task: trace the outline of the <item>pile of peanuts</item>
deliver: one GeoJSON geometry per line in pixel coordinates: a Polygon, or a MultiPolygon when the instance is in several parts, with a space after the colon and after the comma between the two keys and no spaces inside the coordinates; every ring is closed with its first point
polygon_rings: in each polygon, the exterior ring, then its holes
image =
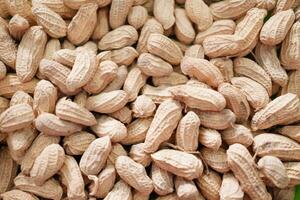
{"type": "Polygon", "coordinates": [[[68,200],[241,200],[294,200],[295,187],[300,181],[300,0],[90,0],[0,0],[0,200],[35,200],[39,199],[68,200]]]}

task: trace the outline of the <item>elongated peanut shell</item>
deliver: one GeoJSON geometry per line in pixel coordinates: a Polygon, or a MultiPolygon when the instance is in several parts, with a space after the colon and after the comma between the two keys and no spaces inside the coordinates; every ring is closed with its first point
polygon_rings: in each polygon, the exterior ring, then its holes
{"type": "Polygon", "coordinates": [[[159,145],[170,138],[174,129],[175,129],[181,117],[181,110],[182,108],[178,101],[171,100],[166,100],[158,107],[147,133],[145,140],[145,144],[144,149],[147,153],[152,153],[156,151],[159,147],[159,145]]]}
{"type": "Polygon", "coordinates": [[[71,135],[71,134],[81,130],[82,128],[83,127],[79,125],[71,122],[66,121],[61,119],[57,116],[53,114],[49,113],[42,113],[36,118],[35,123],[35,127],[40,131],[48,135],[57,136],[66,136],[71,135]]]}
{"type": "Polygon", "coordinates": [[[96,120],[93,114],[85,108],[81,106],[76,103],[71,101],[64,98],[60,100],[59,100],[57,104],[56,103],[55,113],[60,119],[64,120],[83,125],[87,126],[91,126],[96,124],[96,120]]]}
{"type": "Polygon", "coordinates": [[[123,180],[137,190],[142,193],[149,194],[152,192],[153,188],[152,181],[147,175],[145,168],[141,164],[137,163],[130,158],[126,156],[119,156],[116,161],[115,165],[117,172],[123,180]]]}
{"type": "Polygon", "coordinates": [[[79,167],[78,164],[74,158],[66,155],[64,161],[63,166],[60,168],[59,173],[62,179],[62,183],[67,187],[67,194],[68,198],[85,198],[84,187],[84,183],[82,175],[79,167]]]}
{"type": "Polygon", "coordinates": [[[99,138],[93,141],[86,150],[82,156],[79,163],[80,168],[82,172],[86,175],[95,175],[99,173],[104,166],[108,157],[112,147],[110,138],[108,136],[104,136],[106,137],[99,138]]]}
{"type": "Polygon", "coordinates": [[[87,99],[87,106],[86,104],[87,109],[91,111],[95,111],[101,113],[112,113],[120,109],[125,106],[128,101],[128,96],[126,92],[122,90],[114,90],[114,91],[103,93],[97,94],[99,95],[92,96],[87,99]]]}
{"type": "Polygon", "coordinates": [[[291,161],[295,160],[295,161],[299,160],[300,145],[296,142],[291,139],[281,135],[269,133],[264,133],[254,137],[253,149],[257,154],[260,157],[268,155],[277,157],[282,160],[285,161],[291,161]]]}
{"type": "Polygon", "coordinates": [[[3,132],[10,132],[18,130],[26,127],[30,125],[34,119],[34,114],[31,106],[27,104],[18,104],[10,107],[0,115],[0,130],[3,132]]]}
{"type": "Polygon", "coordinates": [[[39,25],[43,27],[46,33],[53,38],[58,38],[66,36],[67,31],[67,27],[66,23],[59,14],[56,13],[46,6],[42,4],[34,4],[32,11],[36,18],[39,25]]]}
{"type": "Polygon", "coordinates": [[[79,8],[78,12],[76,14],[72,19],[72,20],[68,26],[67,31],[67,37],[69,41],[76,45],[82,44],[88,41],[91,36],[92,35],[97,22],[97,11],[98,5],[95,3],[87,3],[79,8]]]}
{"type": "Polygon", "coordinates": [[[251,122],[251,126],[253,130],[263,129],[271,127],[278,124],[293,122],[290,120],[298,119],[299,117],[300,102],[298,97],[297,96],[297,95],[290,93],[277,97],[269,103],[261,110],[254,115],[251,122]]]}
{"type": "Polygon", "coordinates": [[[176,175],[184,178],[188,180],[191,180],[198,177],[202,174],[203,170],[203,166],[201,160],[200,160],[195,156],[194,155],[179,151],[175,150],[165,149],[164,150],[160,150],[150,155],[155,164],[159,167],[176,175]]]}
{"type": "Polygon", "coordinates": [[[265,199],[272,200],[271,195],[267,192],[266,187],[260,177],[258,172],[254,166],[254,162],[251,155],[247,149],[243,145],[239,144],[232,144],[227,151],[228,161],[230,168],[233,172],[235,176],[239,181],[243,189],[243,191],[249,195],[251,199],[259,200],[260,199],[265,199]]]}
{"type": "Polygon", "coordinates": [[[40,185],[41,185],[48,179],[58,172],[58,171],[62,166],[64,162],[65,156],[64,150],[63,149],[60,145],[56,144],[51,144],[44,149],[36,159],[30,172],[30,177],[32,177],[35,184],[40,185]]]}
{"type": "Polygon", "coordinates": [[[40,26],[34,26],[29,29],[26,32],[22,38],[22,39],[19,45],[17,54],[16,63],[16,73],[21,82],[25,82],[29,81],[33,78],[36,73],[43,55],[47,40],[47,36],[40,26]]]}

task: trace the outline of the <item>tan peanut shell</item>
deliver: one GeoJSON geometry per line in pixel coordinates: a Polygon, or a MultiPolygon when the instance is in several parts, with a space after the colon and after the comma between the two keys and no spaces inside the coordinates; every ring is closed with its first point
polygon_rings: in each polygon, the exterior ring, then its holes
{"type": "Polygon", "coordinates": [[[148,76],[158,77],[171,75],[170,74],[173,72],[172,64],[171,66],[170,64],[159,57],[151,54],[149,53],[142,53],[138,58],[137,62],[137,66],[142,72],[144,74],[148,76]]]}
{"type": "Polygon", "coordinates": [[[33,78],[36,73],[39,66],[39,63],[43,56],[44,51],[47,40],[47,36],[40,26],[34,26],[29,29],[26,32],[22,38],[18,48],[16,62],[16,73],[21,82],[25,82],[29,81],[33,78]]]}
{"type": "Polygon", "coordinates": [[[162,195],[166,195],[172,193],[174,190],[173,175],[169,172],[160,168],[154,162],[151,167],[151,178],[153,182],[154,190],[157,194],[162,195]]]}
{"type": "Polygon", "coordinates": [[[21,104],[18,104],[10,107],[2,113],[0,115],[0,128],[1,132],[12,132],[26,127],[31,124],[34,119],[34,114],[31,106],[25,103],[21,104]]]}
{"type": "Polygon", "coordinates": [[[12,189],[14,190],[11,190],[1,194],[0,197],[4,200],[14,200],[12,199],[19,200],[23,199],[30,200],[37,200],[39,199],[35,196],[29,193],[25,192],[24,192],[20,190],[12,189]]]}
{"type": "Polygon", "coordinates": [[[161,34],[157,33],[153,33],[149,36],[147,44],[147,50],[151,53],[155,55],[160,57],[171,64],[175,64],[173,65],[179,64],[181,59],[182,59],[183,55],[180,49],[177,44],[167,37],[161,34]]]}
{"type": "Polygon", "coordinates": [[[51,144],[58,144],[60,140],[60,137],[54,136],[48,136],[43,133],[40,133],[35,139],[30,147],[27,151],[21,163],[21,170],[23,174],[29,175],[31,169],[35,160],[39,155],[42,151],[42,150],[51,144]]]}
{"type": "Polygon", "coordinates": [[[153,11],[153,13],[155,17],[162,25],[165,30],[166,30],[172,27],[175,22],[174,10],[175,8],[175,1],[173,0],[168,0],[162,1],[158,0],[154,0],[153,11]]]}
{"type": "Polygon", "coordinates": [[[132,200],[132,195],[131,188],[127,183],[122,180],[119,180],[114,186],[113,188],[104,199],[105,200],[132,200]]]}
{"type": "Polygon", "coordinates": [[[257,4],[256,7],[268,10],[268,11],[274,9],[276,4],[276,0],[257,0],[257,4]]]}
{"type": "Polygon", "coordinates": [[[175,183],[176,193],[179,198],[185,200],[185,199],[196,200],[200,198],[200,194],[194,182],[192,181],[188,181],[184,179],[181,177],[176,177],[175,179],[175,183]]]}
{"type": "Polygon", "coordinates": [[[300,129],[299,125],[289,125],[287,126],[283,126],[283,127],[278,129],[278,132],[283,135],[288,137],[298,142],[300,141],[300,129]]]}
{"type": "MultiPolygon", "coordinates": [[[[206,37],[203,43],[204,50],[206,55],[212,58],[224,56],[235,56],[240,54],[245,55],[254,48],[254,45],[260,30],[263,25],[263,20],[267,13],[264,9],[253,8],[248,11],[244,18],[237,24],[234,35],[225,35],[223,34],[206,37]]],[[[244,1],[246,0],[241,0],[244,1]]]]}
{"type": "Polygon", "coordinates": [[[299,50],[300,42],[299,38],[300,30],[300,24],[299,20],[294,23],[289,32],[285,38],[283,42],[281,47],[280,60],[281,64],[283,65],[285,69],[299,69],[300,65],[299,64],[300,57],[299,56],[299,50]]]}
{"type": "Polygon", "coordinates": [[[54,112],[55,106],[57,99],[57,88],[50,82],[45,80],[41,80],[37,85],[35,88],[33,102],[33,108],[36,114],[40,114],[43,112],[47,112],[51,113],[54,112]]]}
{"type": "Polygon", "coordinates": [[[258,64],[264,68],[267,73],[268,73],[272,80],[274,82],[283,87],[287,84],[288,78],[286,71],[281,67],[280,62],[277,56],[276,48],[272,46],[269,46],[258,43],[255,49],[255,54],[258,64]]]}
{"type": "Polygon", "coordinates": [[[36,18],[38,25],[42,26],[46,33],[53,38],[58,38],[66,36],[67,32],[67,26],[65,22],[60,15],[56,13],[46,6],[42,4],[34,4],[32,10],[32,12],[36,18]]]}
{"type": "Polygon", "coordinates": [[[139,143],[144,141],[146,136],[147,131],[150,126],[152,119],[153,118],[139,118],[135,120],[128,125],[127,126],[127,136],[123,139],[122,139],[121,143],[125,145],[134,144],[139,143]]]}
{"type": "Polygon", "coordinates": [[[127,152],[124,148],[120,143],[115,143],[112,145],[112,149],[108,157],[108,159],[107,163],[111,164],[115,164],[116,159],[120,156],[127,156],[127,152]]]}
{"type": "Polygon", "coordinates": [[[76,92],[78,91],[71,91],[67,88],[66,83],[67,78],[69,75],[71,71],[69,68],[55,61],[50,60],[46,59],[42,59],[40,63],[39,70],[43,76],[47,77],[50,81],[60,89],[60,91],[66,94],[72,94],[76,92]]]}
{"type": "Polygon", "coordinates": [[[230,19],[226,19],[222,20],[218,20],[212,23],[212,24],[207,30],[201,31],[198,32],[195,39],[195,43],[199,44],[203,44],[202,43],[206,37],[214,35],[225,34],[230,35],[234,33],[236,25],[234,21],[230,19]]]}
{"type": "Polygon", "coordinates": [[[237,179],[236,179],[232,173],[225,173],[223,176],[222,182],[220,190],[220,199],[222,200],[231,199],[240,200],[244,199],[244,193],[240,184],[237,179]]]}
{"type": "Polygon", "coordinates": [[[107,136],[107,134],[110,138],[112,142],[119,142],[123,140],[127,135],[127,130],[124,124],[117,120],[113,118],[108,116],[102,115],[97,120],[97,124],[91,127],[94,133],[100,137],[107,136]]]}
{"type": "Polygon", "coordinates": [[[61,45],[59,39],[51,39],[47,42],[44,53],[43,58],[49,59],[53,59],[54,56],[53,56],[55,52],[61,49],[61,45]]]}
{"type": "Polygon", "coordinates": [[[111,3],[110,11],[109,12],[109,19],[110,27],[113,29],[115,29],[125,24],[126,20],[126,19],[131,8],[134,0],[112,0],[111,3]]]}
{"type": "Polygon", "coordinates": [[[96,63],[95,64],[96,59],[94,54],[86,50],[82,50],[77,55],[75,59],[74,64],[71,71],[66,80],[66,84],[67,88],[71,91],[74,91],[87,84],[92,78],[97,68],[96,63]]]}
{"type": "Polygon", "coordinates": [[[212,25],[213,21],[213,17],[211,12],[209,8],[203,0],[186,0],[185,3],[185,9],[186,13],[190,19],[190,20],[196,24],[199,31],[204,31],[206,30],[212,25]]]}
{"type": "Polygon", "coordinates": [[[65,154],[63,149],[60,145],[56,144],[51,144],[44,149],[36,159],[34,163],[30,172],[30,177],[32,177],[35,184],[40,185],[41,185],[48,179],[58,172],[58,171],[62,166],[64,162],[65,154]]]}
{"type": "Polygon", "coordinates": [[[189,111],[185,116],[183,116],[179,123],[177,127],[176,134],[176,144],[180,147],[186,151],[195,151],[198,147],[198,137],[199,133],[200,121],[199,117],[193,111],[189,111]]]}
{"type": "Polygon", "coordinates": [[[33,98],[27,93],[21,90],[20,90],[16,92],[15,92],[13,96],[12,96],[10,100],[9,105],[12,106],[19,104],[27,103],[28,105],[33,106],[33,98]]]}
{"type": "Polygon", "coordinates": [[[0,97],[0,114],[6,110],[10,105],[10,101],[7,99],[3,97],[0,97]]]}
{"type": "Polygon", "coordinates": [[[266,155],[278,157],[280,160],[285,161],[290,161],[299,160],[299,152],[300,146],[298,143],[291,139],[287,137],[277,134],[268,133],[264,133],[254,137],[253,147],[254,153],[255,151],[257,155],[261,157],[266,155]]]}
{"type": "Polygon", "coordinates": [[[149,18],[151,19],[148,19],[142,28],[139,37],[137,45],[137,48],[136,48],[139,53],[144,53],[148,52],[147,47],[147,42],[149,37],[152,33],[156,33],[163,34],[164,30],[162,25],[154,18],[149,18]]]}
{"type": "Polygon", "coordinates": [[[276,13],[290,9],[294,4],[297,1],[295,0],[278,0],[275,7],[274,13],[276,14],[276,13]]]}
{"type": "Polygon", "coordinates": [[[263,44],[267,45],[274,46],[282,42],[286,36],[293,23],[295,19],[295,15],[292,9],[284,11],[275,14],[266,22],[262,28],[260,35],[260,40],[263,44]]]}
{"type": "Polygon", "coordinates": [[[146,8],[142,6],[138,5],[139,6],[133,6],[129,12],[128,15],[128,23],[137,29],[141,28],[144,25],[148,18],[148,12],[146,8]]]}
{"type": "Polygon", "coordinates": [[[8,26],[9,32],[12,37],[17,40],[21,40],[22,37],[26,31],[30,26],[27,20],[21,16],[17,14],[10,19],[8,26]]]}
{"type": "Polygon", "coordinates": [[[85,108],[81,106],[76,103],[66,99],[67,98],[61,98],[56,105],[55,112],[56,115],[61,119],[75,123],[87,126],[91,126],[96,124],[96,120],[92,113],[90,112],[85,108]]]}
{"type": "Polygon", "coordinates": [[[211,149],[215,151],[217,151],[221,145],[222,143],[222,139],[220,134],[217,130],[211,129],[209,129],[201,127],[199,130],[199,135],[198,139],[199,143],[206,147],[211,149]]]}
{"type": "Polygon", "coordinates": [[[180,66],[183,73],[191,77],[193,77],[200,81],[205,83],[213,87],[216,87],[224,81],[223,77],[219,69],[208,61],[209,60],[194,58],[185,56],[181,62],[180,66]]]}
{"type": "Polygon", "coordinates": [[[248,194],[251,199],[272,199],[270,194],[267,192],[266,187],[261,179],[257,170],[254,166],[254,162],[251,155],[247,149],[243,145],[239,144],[232,144],[234,145],[230,145],[228,150],[227,151],[227,156],[230,169],[233,171],[234,175],[239,181],[242,187],[244,192],[248,194]]]}
{"type": "Polygon", "coordinates": [[[201,150],[202,158],[203,156],[203,161],[213,169],[218,172],[221,173],[225,173],[229,171],[229,166],[227,161],[227,157],[225,149],[221,148],[220,148],[216,151],[213,149],[205,147],[204,146],[201,150]]]}
{"type": "MultiPolygon", "coordinates": [[[[0,24],[0,34],[1,38],[0,43],[0,60],[5,64],[14,69],[15,67],[17,55],[17,46],[15,42],[9,33],[7,27],[6,27],[2,24],[0,24]]],[[[4,2],[0,3],[3,4],[4,2]]]]}
{"type": "Polygon", "coordinates": [[[236,121],[239,122],[243,122],[247,120],[250,114],[250,107],[246,97],[238,88],[228,83],[224,83],[219,85],[218,90],[224,97],[226,99],[227,107],[231,109],[234,113],[236,117],[236,121]]]}
{"type": "Polygon", "coordinates": [[[83,154],[80,160],[79,165],[81,170],[83,174],[88,175],[95,175],[99,173],[104,166],[105,164],[112,147],[110,138],[108,136],[104,136],[106,137],[99,138],[95,140],[91,143],[83,154]]]}
{"type": "Polygon", "coordinates": [[[109,92],[114,90],[118,90],[121,89],[127,77],[128,73],[127,67],[125,65],[121,65],[123,66],[120,66],[117,70],[116,76],[113,81],[109,84],[108,85],[103,91],[104,92],[109,92]]]}
{"type": "Polygon", "coordinates": [[[158,87],[154,87],[150,85],[146,84],[143,88],[142,90],[142,94],[149,97],[153,100],[154,103],[161,104],[163,101],[172,99],[172,95],[170,91],[171,87],[164,85],[158,87]]]}
{"type": "Polygon", "coordinates": [[[117,64],[118,65],[125,65],[127,66],[133,63],[135,59],[139,56],[138,52],[132,47],[123,47],[123,48],[111,51],[111,60],[117,64]]]}
{"type": "Polygon", "coordinates": [[[131,157],[123,156],[119,156],[116,160],[115,166],[117,171],[117,172],[122,179],[138,191],[142,193],[149,194],[152,192],[153,188],[152,180],[148,177],[145,168],[141,164],[137,163],[130,158],[131,157]]]}
{"type": "Polygon", "coordinates": [[[233,126],[221,131],[222,139],[229,145],[236,143],[238,143],[248,147],[253,144],[253,135],[250,129],[245,126],[238,124],[234,124],[233,126]]]}
{"type": "Polygon", "coordinates": [[[200,190],[202,195],[207,199],[219,199],[219,193],[221,185],[221,178],[217,173],[213,171],[209,171],[209,172],[204,174],[196,180],[196,182],[200,190]]]}
{"type": "Polygon", "coordinates": [[[233,65],[233,61],[231,59],[227,58],[213,58],[215,59],[210,59],[210,63],[214,65],[219,69],[223,76],[224,80],[224,82],[230,82],[231,78],[233,78],[234,74],[233,65]]]}
{"type": "Polygon", "coordinates": [[[16,163],[12,158],[9,153],[9,149],[4,147],[2,147],[0,153],[1,162],[0,165],[0,171],[1,169],[0,175],[1,179],[0,180],[0,190],[1,194],[11,189],[13,185],[13,180],[16,176],[17,174],[17,165],[16,163]]]}
{"type": "Polygon", "coordinates": [[[146,77],[138,67],[133,67],[129,72],[125,80],[123,87],[124,91],[128,94],[128,100],[129,102],[134,101],[137,97],[141,89],[146,83],[147,75],[146,77]]]}
{"type": "Polygon", "coordinates": [[[161,77],[152,77],[152,81],[154,86],[170,85],[172,86],[176,85],[185,84],[188,80],[188,78],[184,75],[177,72],[172,72],[170,75],[161,77]]]}
{"type": "Polygon", "coordinates": [[[251,122],[251,126],[253,130],[263,129],[268,128],[275,125],[290,122],[293,120],[299,118],[298,110],[300,109],[299,105],[300,103],[299,99],[296,94],[288,93],[286,94],[278,97],[273,100],[269,103],[261,110],[254,115],[251,122]]]}
{"type": "Polygon", "coordinates": [[[138,144],[132,145],[130,150],[129,153],[129,157],[133,159],[136,162],[146,167],[150,165],[152,160],[151,159],[150,154],[146,153],[143,148],[144,147],[144,143],[140,143],[138,144]]]}
{"type": "Polygon", "coordinates": [[[27,19],[30,24],[34,24],[35,23],[35,19],[32,13],[31,8],[31,2],[30,2],[26,0],[15,0],[11,1],[8,1],[2,2],[6,4],[6,7],[10,15],[13,16],[17,14],[18,14],[23,17],[27,19]]]}
{"type": "Polygon", "coordinates": [[[184,56],[187,56],[197,58],[204,59],[204,50],[202,46],[203,45],[197,44],[193,44],[195,45],[192,45],[188,48],[186,50],[184,56]]]}
{"type": "Polygon", "coordinates": [[[152,99],[144,95],[139,95],[136,100],[133,102],[132,106],[133,116],[139,118],[143,118],[150,117],[154,115],[154,111],[156,110],[156,106],[152,99]]]}
{"type": "Polygon", "coordinates": [[[89,185],[89,194],[92,196],[99,198],[104,198],[109,192],[113,187],[116,179],[116,170],[114,166],[115,165],[112,165],[108,164],[101,172],[98,176],[93,175],[89,175],[89,179],[93,182],[89,185]]]}
{"type": "Polygon", "coordinates": [[[88,41],[91,36],[92,35],[97,22],[97,11],[98,5],[95,3],[87,3],[79,8],[78,12],[76,14],[72,19],[72,20],[68,26],[67,31],[67,37],[69,41],[76,45],[82,44],[88,41]]]}
{"type": "Polygon", "coordinates": [[[272,84],[270,76],[269,76],[263,68],[256,63],[250,59],[246,58],[236,58],[234,61],[234,72],[236,76],[244,76],[249,78],[259,83],[263,86],[264,86],[270,96],[272,93],[272,84]]]}
{"type": "Polygon", "coordinates": [[[124,107],[128,101],[128,95],[125,91],[121,90],[114,90],[114,91],[103,93],[97,94],[99,95],[92,96],[87,99],[87,103],[86,108],[91,111],[95,111],[101,113],[112,113],[124,107]]]}
{"type": "Polygon", "coordinates": [[[37,132],[32,126],[31,126],[15,131],[9,134],[8,135],[6,139],[7,144],[11,155],[14,160],[20,164],[25,155],[27,150],[28,150],[31,145],[33,141],[36,137],[38,133],[37,132]]]}
{"type": "Polygon", "coordinates": [[[269,102],[269,96],[266,89],[260,84],[253,80],[249,78],[245,77],[235,77],[231,79],[231,83],[236,87],[240,89],[246,97],[250,105],[257,111],[265,107],[269,102]]]}
{"type": "Polygon", "coordinates": [[[5,78],[1,80],[0,81],[0,95],[4,97],[12,97],[13,94],[19,90],[23,90],[24,92],[31,93],[31,95],[34,91],[34,89],[38,81],[38,79],[34,78],[30,81],[25,83],[22,83],[16,75],[17,74],[7,74],[5,78]]]}
{"type": "Polygon", "coordinates": [[[195,108],[204,111],[220,111],[224,109],[226,104],[225,98],[219,93],[213,90],[199,87],[190,85],[182,85],[170,89],[170,91],[175,99],[184,103],[191,108],[195,108]]]}
{"type": "Polygon", "coordinates": [[[61,64],[71,68],[73,67],[76,57],[76,51],[71,49],[61,49],[54,52],[53,56],[53,60],[61,64]]]}
{"type": "Polygon", "coordinates": [[[52,136],[67,136],[72,134],[82,129],[82,126],[81,126],[77,124],[60,119],[59,117],[53,114],[44,112],[37,117],[35,121],[35,127],[40,131],[46,134],[52,136]]]}
{"type": "Polygon", "coordinates": [[[300,162],[285,162],[283,163],[287,172],[287,174],[290,180],[289,183],[289,187],[294,187],[294,186],[299,184],[300,183],[299,174],[300,173],[299,168],[300,162]]]}
{"type": "Polygon", "coordinates": [[[174,31],[177,39],[181,42],[185,44],[189,44],[193,42],[196,34],[192,23],[189,19],[186,13],[185,9],[180,8],[176,8],[175,11],[175,20],[176,18],[175,25],[175,29],[174,31]]]}
{"type": "Polygon", "coordinates": [[[83,91],[80,92],[76,95],[74,97],[74,102],[83,107],[85,107],[88,96],[87,92],[83,91]]]}
{"type": "Polygon", "coordinates": [[[132,120],[132,111],[126,106],[122,108],[121,109],[114,112],[109,115],[116,119],[125,124],[129,124],[132,120]]]}
{"type": "Polygon", "coordinates": [[[225,109],[219,112],[208,111],[204,111],[192,110],[197,113],[200,119],[201,123],[204,127],[211,128],[209,129],[223,130],[231,126],[236,120],[235,114],[229,109],[225,109]]]}
{"type": "Polygon", "coordinates": [[[271,186],[274,185],[279,188],[284,188],[288,186],[289,182],[290,181],[286,171],[285,167],[278,157],[270,156],[264,156],[259,160],[257,164],[260,171],[264,176],[263,178],[265,178],[269,181],[271,182],[271,186]]]}
{"type": "Polygon", "coordinates": [[[62,182],[67,188],[67,194],[68,198],[85,198],[84,187],[84,183],[82,175],[79,167],[78,164],[74,158],[70,156],[66,155],[64,161],[64,162],[58,173],[61,177],[62,178],[62,182]]]}
{"type": "Polygon", "coordinates": [[[97,14],[97,22],[94,30],[92,35],[92,39],[98,40],[102,38],[105,34],[109,32],[110,29],[109,24],[109,17],[108,19],[109,12],[109,8],[107,7],[102,8],[98,9],[97,14]]]}
{"type": "Polygon", "coordinates": [[[98,44],[98,48],[101,50],[108,50],[117,49],[134,44],[138,39],[138,34],[135,28],[129,25],[123,25],[109,32],[102,37],[98,44]]]}
{"type": "Polygon", "coordinates": [[[24,176],[26,175],[19,174],[14,180],[15,187],[20,190],[34,194],[39,197],[44,198],[56,200],[62,199],[61,198],[63,194],[63,190],[58,181],[53,178],[51,178],[48,180],[43,184],[39,186],[39,185],[34,184],[33,179],[30,177],[24,176]]]}
{"type": "Polygon", "coordinates": [[[253,8],[256,4],[256,2],[255,1],[239,0],[224,0],[226,1],[222,1],[211,4],[210,7],[211,12],[215,19],[223,19],[232,18],[234,19],[243,16],[249,9],[253,8]]]}
{"type": "Polygon", "coordinates": [[[201,161],[197,157],[193,155],[188,153],[175,150],[166,149],[162,149],[150,155],[155,164],[159,167],[171,173],[184,178],[188,180],[191,180],[198,177],[202,174],[203,170],[203,166],[201,161]]]}
{"type": "Polygon", "coordinates": [[[64,19],[69,19],[73,17],[76,13],[76,11],[66,5],[65,4],[64,0],[32,0],[32,3],[33,5],[38,4],[42,4],[46,6],[50,9],[57,13],[58,14],[64,19]]]}
{"type": "Polygon", "coordinates": [[[173,131],[176,127],[181,117],[181,112],[182,108],[178,101],[172,100],[166,100],[161,104],[159,105],[149,128],[146,135],[144,148],[145,152],[150,153],[152,153],[156,151],[159,147],[159,145],[167,140],[171,137],[173,131]]]}
{"type": "Polygon", "coordinates": [[[95,135],[92,134],[84,131],[80,131],[68,136],[64,137],[63,142],[63,146],[66,153],[66,154],[71,155],[82,155],[92,141],[96,139],[95,135]]]}

